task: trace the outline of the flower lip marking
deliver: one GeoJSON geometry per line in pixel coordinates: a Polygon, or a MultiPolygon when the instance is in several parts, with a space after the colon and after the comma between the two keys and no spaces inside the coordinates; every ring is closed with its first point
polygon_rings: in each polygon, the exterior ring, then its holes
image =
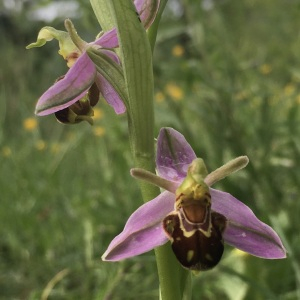
{"type": "MultiPolygon", "coordinates": [[[[269,226],[258,219],[250,208],[230,194],[222,191],[211,188],[212,185],[229,175],[245,167],[249,161],[246,156],[241,156],[234,159],[208,174],[201,172],[192,172],[192,179],[196,179],[196,185],[202,179],[209,187],[209,193],[211,197],[211,207],[205,203],[203,207],[209,211],[210,221],[205,220],[205,224],[211,224],[211,229],[203,227],[203,223],[195,223],[188,221],[183,209],[187,211],[187,207],[179,204],[182,199],[181,194],[185,195],[183,183],[187,177],[186,171],[197,156],[182,134],[171,128],[162,128],[157,140],[156,168],[159,176],[145,170],[136,168],[131,170],[131,175],[136,178],[153,184],[165,190],[155,198],[139,207],[129,218],[122,232],[113,239],[102,257],[103,261],[118,261],[142,254],[171,241],[174,252],[181,264],[187,268],[194,270],[206,270],[216,265],[223,252],[222,241],[252,255],[266,259],[279,259],[286,258],[286,251],[277,233],[269,226]],[[197,248],[193,255],[187,252],[197,248]],[[174,203],[178,199],[178,207],[174,203]],[[188,246],[189,241],[193,246],[188,246]],[[172,158],[166,161],[165,158],[172,158]]],[[[200,201],[195,201],[196,209],[201,210],[200,201]]],[[[185,188],[192,185],[193,180],[188,180],[185,188]]],[[[192,195],[188,198],[193,199],[192,195]]]]}
{"type": "Polygon", "coordinates": [[[225,228],[226,218],[220,214],[213,212],[211,214],[210,223],[211,221],[210,235],[206,236],[199,225],[195,223],[192,231],[187,230],[184,224],[184,219],[179,212],[173,211],[175,212],[169,214],[163,221],[163,226],[167,235],[169,238],[175,255],[182,266],[191,270],[202,271],[211,269],[218,264],[222,256],[224,249],[222,233],[225,228]]]}
{"type": "Polygon", "coordinates": [[[175,210],[178,210],[182,208],[182,210],[187,220],[193,223],[206,223],[211,204],[211,197],[208,186],[203,182],[203,184],[196,184],[191,193],[186,194],[182,193],[176,198],[175,206],[175,210]]]}
{"type": "Polygon", "coordinates": [[[203,160],[195,159],[189,168],[187,176],[183,181],[176,191],[176,195],[175,210],[168,215],[163,221],[163,227],[172,245],[173,252],[181,264],[185,267],[192,270],[207,270],[213,268],[220,260],[224,250],[222,234],[226,226],[226,218],[220,214],[211,211],[211,196],[209,192],[209,188],[202,177],[201,170],[206,170],[203,160]]]}

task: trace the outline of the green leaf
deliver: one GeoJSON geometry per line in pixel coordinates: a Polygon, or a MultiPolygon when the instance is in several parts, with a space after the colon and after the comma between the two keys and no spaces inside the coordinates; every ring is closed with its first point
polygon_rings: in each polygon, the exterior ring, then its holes
{"type": "Polygon", "coordinates": [[[155,47],[157,33],[161,17],[166,5],[168,0],[160,0],[159,8],[154,21],[151,26],[148,30],[147,35],[148,33],[148,39],[149,39],[152,51],[154,50],[154,45],[155,47]]]}

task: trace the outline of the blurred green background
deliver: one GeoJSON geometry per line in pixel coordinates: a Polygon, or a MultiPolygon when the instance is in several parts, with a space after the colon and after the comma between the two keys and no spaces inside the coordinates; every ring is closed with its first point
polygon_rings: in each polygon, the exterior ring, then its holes
{"type": "MultiPolygon", "coordinates": [[[[136,181],[130,177],[129,170],[133,165],[129,149],[126,116],[116,116],[103,100],[97,106],[94,127],[84,123],[74,126],[65,126],[56,122],[54,116],[36,117],[33,112],[36,100],[68,67],[59,55],[57,42],[52,42],[39,49],[25,50],[25,46],[34,41],[40,28],[48,24],[63,31],[63,19],[71,17],[81,37],[91,42],[100,29],[87,1],[64,1],[63,8],[53,7],[54,1],[16,1],[2,0],[0,16],[0,166],[0,299],[158,299],[158,282],[153,252],[118,263],[103,263],[100,258],[112,238],[121,231],[128,217],[142,202],[136,181]],[[49,18],[53,10],[55,18],[49,18]]],[[[215,186],[231,193],[251,207],[258,217],[277,230],[288,251],[288,259],[270,261],[253,257],[227,246],[223,260],[214,270],[202,273],[193,279],[193,299],[228,299],[232,300],[271,299],[291,300],[300,298],[300,164],[300,1],[294,0],[277,1],[271,0],[169,0],[161,25],[154,55],[156,134],[161,126],[171,126],[184,134],[199,156],[204,158],[210,171],[238,155],[249,155],[250,163],[246,169],[223,180],[215,186]]]]}

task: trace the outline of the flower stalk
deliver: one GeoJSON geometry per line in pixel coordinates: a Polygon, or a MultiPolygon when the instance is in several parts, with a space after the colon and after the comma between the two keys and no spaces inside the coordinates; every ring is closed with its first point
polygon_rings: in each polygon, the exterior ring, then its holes
{"type": "MultiPolygon", "coordinates": [[[[110,8],[107,15],[112,16],[113,27],[117,28],[119,44],[118,53],[120,57],[127,89],[128,99],[128,117],[129,137],[135,166],[154,173],[154,121],[153,98],[153,81],[152,58],[152,50],[150,44],[154,47],[155,39],[155,34],[150,42],[144,28],[137,17],[135,9],[132,0],[121,1],[115,0],[106,1],[105,5],[110,8]]],[[[182,299],[181,283],[184,271],[174,257],[169,245],[165,245],[155,250],[160,283],[161,299],[165,300],[168,299],[176,300],[182,299]]],[[[148,201],[159,194],[158,188],[144,181],[139,181],[144,202],[148,201]]],[[[100,4],[105,0],[100,0],[97,4],[93,1],[93,7],[97,9],[101,7],[100,4]]],[[[99,11],[96,15],[102,15],[99,11]]]]}
{"type": "Polygon", "coordinates": [[[133,154],[136,166],[145,168],[147,170],[154,171],[154,150],[153,131],[154,123],[153,100],[153,85],[152,54],[145,30],[137,16],[135,8],[131,0],[123,1],[109,0],[111,13],[118,32],[119,48],[119,54],[122,65],[127,91],[129,104],[128,117],[129,135],[133,154]]]}

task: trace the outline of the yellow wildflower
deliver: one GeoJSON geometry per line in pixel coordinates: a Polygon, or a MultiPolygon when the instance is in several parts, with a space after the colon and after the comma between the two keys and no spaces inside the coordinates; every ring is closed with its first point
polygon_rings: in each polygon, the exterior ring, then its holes
{"type": "Polygon", "coordinates": [[[40,151],[44,150],[46,148],[46,144],[45,141],[41,140],[38,140],[35,145],[35,148],[40,151]]]}
{"type": "Polygon", "coordinates": [[[271,73],[272,69],[271,65],[267,64],[262,64],[259,69],[260,72],[264,75],[269,75],[267,74],[271,73]]]}
{"type": "Polygon", "coordinates": [[[184,49],[181,45],[177,45],[173,47],[172,51],[172,55],[176,57],[180,57],[184,54],[185,50],[184,49]]]}
{"type": "Polygon", "coordinates": [[[2,148],[2,154],[4,157],[8,157],[11,156],[12,152],[10,147],[6,146],[5,146],[3,147],[2,148]]]}
{"type": "Polygon", "coordinates": [[[182,89],[173,83],[169,83],[168,85],[167,83],[166,90],[167,94],[175,101],[179,101],[183,99],[184,93],[182,89]]]}
{"type": "Polygon", "coordinates": [[[93,132],[95,136],[101,137],[102,136],[105,134],[105,128],[101,126],[97,126],[93,128],[93,132]]]}
{"type": "Polygon", "coordinates": [[[37,124],[38,124],[36,119],[32,117],[28,118],[26,118],[23,122],[23,126],[26,131],[30,131],[30,132],[35,130],[37,128],[37,124]]]}
{"type": "Polygon", "coordinates": [[[284,88],[284,93],[286,96],[290,96],[294,93],[296,88],[294,84],[292,83],[287,84],[284,88]]]}

